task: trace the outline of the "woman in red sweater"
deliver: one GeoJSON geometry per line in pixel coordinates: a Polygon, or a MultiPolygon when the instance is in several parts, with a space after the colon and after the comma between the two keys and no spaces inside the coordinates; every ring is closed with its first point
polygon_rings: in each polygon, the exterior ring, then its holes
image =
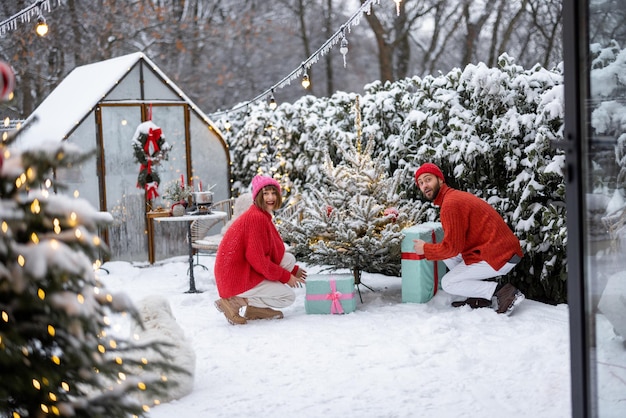
{"type": "Polygon", "coordinates": [[[232,324],[245,324],[247,320],[262,319],[279,319],[283,317],[282,312],[272,308],[285,308],[295,301],[295,294],[292,288],[301,286],[305,283],[306,272],[295,264],[295,257],[285,251],[285,245],[272,220],[273,211],[279,209],[282,203],[280,184],[269,176],[255,176],[252,181],[252,189],[253,203],[248,210],[239,216],[227,230],[218,248],[214,269],[217,288],[220,298],[215,303],[216,308],[225,315],[226,319],[232,324]],[[242,307],[246,307],[244,316],[239,315],[242,307]]]}
{"type": "Polygon", "coordinates": [[[521,259],[523,255],[519,241],[497,211],[483,200],[467,192],[456,190],[446,185],[444,175],[435,164],[425,163],[414,173],[417,185],[425,197],[440,208],[440,216],[444,237],[440,244],[428,243],[422,240],[414,240],[414,249],[418,255],[424,255],[427,260],[443,260],[449,270],[443,277],[441,283],[443,290],[450,294],[465,297],[465,300],[453,302],[453,306],[469,305],[474,308],[491,306],[499,313],[510,314],[525,297],[521,292],[510,284],[499,285],[496,281],[484,280],[507,274],[521,259]]]}

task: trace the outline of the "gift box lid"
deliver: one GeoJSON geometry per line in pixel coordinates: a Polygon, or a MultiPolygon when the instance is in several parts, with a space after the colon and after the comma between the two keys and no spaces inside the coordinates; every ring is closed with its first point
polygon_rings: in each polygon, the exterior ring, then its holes
{"type": "Polygon", "coordinates": [[[432,233],[435,232],[435,242],[440,242],[443,238],[443,230],[440,222],[428,222],[412,226],[401,230],[404,237],[401,243],[401,252],[414,252],[414,246],[413,239],[421,239],[427,242],[433,242],[432,233]]]}
{"type": "Polygon", "coordinates": [[[429,233],[433,230],[437,230],[442,228],[441,222],[424,222],[426,223],[417,224],[407,228],[403,229],[402,232],[405,236],[409,234],[418,234],[429,233]]]}
{"type": "Polygon", "coordinates": [[[354,292],[354,277],[350,274],[312,274],[307,277],[306,282],[306,290],[308,294],[314,293],[323,293],[330,292],[330,281],[333,280],[335,281],[336,290],[342,292],[354,292]]]}

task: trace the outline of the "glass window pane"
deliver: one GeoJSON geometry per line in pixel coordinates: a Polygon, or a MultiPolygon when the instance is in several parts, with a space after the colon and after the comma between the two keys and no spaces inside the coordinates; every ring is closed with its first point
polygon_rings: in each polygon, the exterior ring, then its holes
{"type": "Polygon", "coordinates": [[[626,308],[626,175],[626,81],[623,76],[626,63],[626,51],[619,45],[626,46],[626,34],[623,23],[626,11],[620,1],[592,0],[589,4],[589,44],[590,92],[587,113],[590,123],[586,162],[587,180],[585,185],[587,254],[585,278],[587,293],[587,318],[589,341],[588,353],[592,379],[589,396],[596,416],[611,417],[623,416],[626,403],[626,308]]]}

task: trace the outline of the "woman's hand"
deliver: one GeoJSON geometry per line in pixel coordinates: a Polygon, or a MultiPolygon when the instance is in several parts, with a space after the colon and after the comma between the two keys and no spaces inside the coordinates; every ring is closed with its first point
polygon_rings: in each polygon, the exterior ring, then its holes
{"type": "Polygon", "coordinates": [[[301,287],[305,284],[306,280],[306,273],[305,271],[303,275],[299,273],[303,270],[300,269],[297,274],[297,276],[292,274],[290,277],[289,282],[288,280],[287,285],[293,288],[297,287],[301,287]]]}

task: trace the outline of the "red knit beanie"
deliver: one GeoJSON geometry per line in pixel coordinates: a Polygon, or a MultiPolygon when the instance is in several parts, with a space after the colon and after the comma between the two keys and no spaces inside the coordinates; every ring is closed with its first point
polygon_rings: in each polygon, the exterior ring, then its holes
{"type": "Polygon", "coordinates": [[[281,193],[281,188],[279,183],[271,177],[258,175],[252,179],[252,190],[253,200],[256,199],[257,195],[264,187],[269,186],[273,186],[277,188],[279,196],[281,193]]]}
{"type": "Polygon", "coordinates": [[[415,173],[415,180],[417,184],[418,179],[422,174],[429,173],[434,175],[445,181],[444,175],[437,165],[436,165],[432,163],[423,163],[418,169],[415,173]]]}

